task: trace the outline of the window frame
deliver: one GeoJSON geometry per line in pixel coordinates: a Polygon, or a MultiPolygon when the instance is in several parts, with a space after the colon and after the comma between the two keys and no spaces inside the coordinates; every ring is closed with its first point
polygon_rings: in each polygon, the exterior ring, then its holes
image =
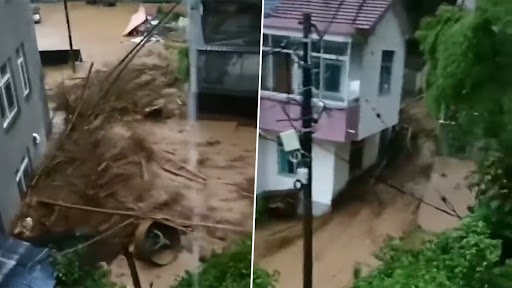
{"type": "Polygon", "coordinates": [[[0,66],[0,99],[3,103],[2,108],[6,110],[2,112],[4,113],[3,120],[3,129],[7,128],[14,118],[17,113],[19,108],[18,106],[17,95],[14,81],[13,80],[11,68],[9,64],[10,59],[9,59],[0,66]],[[14,108],[11,110],[8,105],[7,98],[6,89],[6,85],[9,81],[11,85],[11,90],[13,97],[14,108]],[[7,73],[4,75],[1,70],[5,65],[7,73]]]}
{"type": "Polygon", "coordinates": [[[23,97],[26,98],[29,94],[31,90],[30,83],[30,79],[28,73],[28,68],[25,53],[24,46],[22,43],[16,50],[16,60],[19,72],[21,82],[23,90],[23,97]]]}
{"type": "Polygon", "coordinates": [[[15,173],[15,177],[18,187],[18,191],[21,198],[26,192],[27,192],[30,187],[30,181],[31,179],[25,179],[25,172],[28,171],[29,173],[29,178],[33,177],[33,170],[31,160],[28,154],[28,153],[23,156],[23,157],[20,165],[16,171],[15,173]],[[20,190],[19,182],[22,181],[21,183],[23,187],[22,186],[23,191],[20,190]]]}
{"type": "MultiPolygon", "coordinates": [[[[340,76],[340,88],[338,93],[334,92],[324,91],[323,81],[320,82],[318,93],[313,93],[315,98],[322,100],[329,103],[344,104],[348,104],[348,79],[351,49],[351,40],[325,40],[331,42],[337,42],[341,44],[347,44],[346,52],[344,56],[331,54],[323,54],[324,46],[322,41],[320,44],[320,52],[311,52],[311,58],[320,58],[320,71],[313,71],[313,73],[320,73],[320,79],[322,79],[324,68],[326,62],[341,62],[342,72],[340,76]],[[325,94],[328,98],[324,98],[325,94]],[[338,100],[331,100],[335,98],[338,100]]],[[[267,78],[268,79],[266,84],[273,88],[275,83],[273,83],[274,79],[273,59],[273,54],[265,55],[265,54],[277,50],[280,52],[291,54],[293,58],[303,55],[301,51],[294,51],[289,49],[289,47],[282,48],[274,47],[273,40],[274,37],[286,38],[290,41],[301,41],[299,37],[267,33],[263,33],[267,46],[262,47],[263,53],[263,57],[270,57],[268,61],[270,64],[268,69],[269,74],[267,78]]],[[[302,85],[302,71],[299,64],[297,63],[299,59],[295,59],[292,70],[292,89],[294,94],[298,95],[302,95],[303,88],[302,85]]]]}
{"type": "Polygon", "coordinates": [[[392,92],[393,81],[392,80],[394,71],[394,67],[396,52],[395,50],[382,50],[381,53],[381,57],[379,73],[378,90],[378,95],[381,96],[387,96],[391,94],[392,92]],[[388,84],[386,89],[383,88],[385,84],[384,82],[383,84],[384,79],[383,75],[384,71],[385,68],[389,69],[388,84]],[[384,61],[385,59],[385,53],[389,53],[387,52],[391,52],[390,57],[391,55],[391,59],[389,63],[384,61]]]}
{"type": "Polygon", "coordinates": [[[277,166],[278,174],[284,176],[290,177],[294,177],[296,174],[299,167],[299,162],[295,163],[290,159],[291,153],[292,152],[287,152],[285,151],[281,141],[277,139],[277,166]],[[292,163],[294,172],[289,172],[288,168],[288,166],[291,162],[292,163]],[[283,164],[284,156],[286,156],[286,168],[285,170],[282,164],[283,164]]]}

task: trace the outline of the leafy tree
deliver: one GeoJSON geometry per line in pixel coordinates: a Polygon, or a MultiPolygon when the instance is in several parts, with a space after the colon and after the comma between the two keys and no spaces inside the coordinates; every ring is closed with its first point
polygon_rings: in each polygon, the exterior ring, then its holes
{"type": "Polygon", "coordinates": [[[476,11],[467,11],[459,7],[441,5],[435,16],[422,20],[417,36],[429,68],[426,99],[429,108],[436,118],[441,116],[456,123],[447,131],[450,146],[456,150],[477,151],[471,154],[478,163],[475,182],[471,188],[476,193],[477,203],[473,213],[464,220],[461,227],[441,234],[433,241],[418,250],[406,250],[398,239],[385,247],[377,257],[382,263],[373,273],[356,281],[354,288],[380,287],[455,288],[499,288],[512,287],[512,156],[512,54],[512,0],[480,0],[476,11]]]}

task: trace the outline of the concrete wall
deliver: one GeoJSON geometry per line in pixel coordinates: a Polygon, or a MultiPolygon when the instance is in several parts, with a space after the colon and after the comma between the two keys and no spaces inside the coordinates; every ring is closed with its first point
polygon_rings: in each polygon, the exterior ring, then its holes
{"type": "Polygon", "coordinates": [[[1,0],[0,5],[0,37],[1,41],[0,50],[0,65],[8,61],[11,69],[11,76],[13,80],[17,97],[18,111],[14,119],[6,129],[0,128],[0,181],[1,185],[0,196],[0,210],[2,220],[7,230],[12,219],[18,211],[20,200],[15,177],[15,173],[28,149],[34,166],[41,162],[47,144],[46,135],[50,126],[49,117],[41,66],[34,27],[29,2],[19,0],[9,1],[1,0]],[[25,98],[23,97],[22,86],[16,59],[15,51],[23,42],[25,53],[25,59],[28,69],[30,88],[30,94],[25,98]],[[40,144],[34,145],[32,139],[32,133],[37,133],[41,138],[40,144]]]}
{"type": "Polygon", "coordinates": [[[362,139],[383,129],[395,125],[398,121],[405,60],[405,39],[398,19],[395,15],[394,9],[390,9],[379,23],[373,33],[367,40],[362,57],[362,69],[360,99],[360,119],[358,131],[358,139],[362,139]],[[391,89],[391,94],[384,96],[379,96],[379,84],[381,60],[381,50],[391,50],[395,51],[392,76],[391,89]],[[382,120],[376,117],[376,113],[381,114],[382,120]]]}
{"type": "MultiPolygon", "coordinates": [[[[349,150],[349,145],[341,143],[335,143],[328,141],[315,140],[313,147],[313,215],[318,216],[324,214],[330,211],[331,202],[333,198],[345,185],[348,179],[349,166],[347,162],[341,159],[348,159],[349,150]]],[[[258,145],[258,163],[256,191],[258,193],[268,190],[283,190],[293,188],[293,183],[296,179],[295,177],[282,175],[278,174],[278,164],[277,145],[275,141],[260,137],[258,145]]]]}
{"type": "Polygon", "coordinates": [[[370,167],[374,164],[375,164],[378,159],[380,143],[380,132],[371,135],[364,139],[363,148],[363,153],[362,170],[364,170],[370,167]]]}

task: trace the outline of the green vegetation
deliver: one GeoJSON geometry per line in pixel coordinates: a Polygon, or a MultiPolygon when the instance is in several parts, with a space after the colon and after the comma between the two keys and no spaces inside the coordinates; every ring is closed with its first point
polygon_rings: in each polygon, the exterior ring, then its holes
{"type": "Polygon", "coordinates": [[[190,76],[189,57],[189,52],[188,47],[180,47],[178,51],[178,62],[177,75],[178,79],[184,82],[188,82],[190,76]]]}
{"type": "MultiPolygon", "coordinates": [[[[196,273],[188,272],[173,288],[217,287],[220,288],[227,288],[250,287],[252,247],[252,241],[249,239],[241,242],[233,249],[225,253],[214,255],[204,263],[200,271],[196,273]]],[[[253,284],[253,288],[274,288],[277,280],[277,275],[270,273],[259,267],[255,266],[253,274],[254,275],[253,284]]]]}
{"type": "Polygon", "coordinates": [[[110,271],[98,266],[97,264],[88,262],[85,256],[85,250],[77,250],[77,251],[59,256],[58,254],[52,259],[52,263],[57,272],[56,279],[57,283],[55,287],[60,288],[74,287],[89,288],[121,288],[110,280],[110,271]]]}
{"type": "Polygon", "coordinates": [[[449,148],[448,154],[462,155],[473,158],[478,164],[475,183],[470,187],[477,197],[477,203],[472,213],[464,219],[460,227],[440,234],[417,249],[409,249],[401,238],[389,242],[377,256],[382,264],[370,274],[356,280],[354,288],[393,288],[398,287],[431,288],[499,288],[512,287],[512,175],[512,82],[509,77],[512,73],[512,0],[480,0],[476,11],[465,11],[459,7],[441,6],[436,15],[423,21],[417,35],[429,67],[426,98],[429,108],[436,117],[440,116],[456,123],[444,129],[442,139],[449,148]]]}

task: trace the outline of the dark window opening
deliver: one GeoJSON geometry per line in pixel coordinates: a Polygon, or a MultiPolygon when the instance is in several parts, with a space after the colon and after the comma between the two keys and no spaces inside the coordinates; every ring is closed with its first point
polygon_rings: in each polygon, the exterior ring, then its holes
{"type": "Polygon", "coordinates": [[[293,94],[292,83],[292,78],[293,60],[291,54],[282,52],[278,53],[274,53],[272,56],[273,68],[273,91],[276,92],[289,94],[293,94]]]}
{"type": "Polygon", "coordinates": [[[203,9],[202,20],[204,42],[207,44],[220,44],[240,46],[260,46],[261,15],[262,9],[261,3],[256,3],[247,1],[210,1],[202,0],[203,9]]]}
{"type": "Polygon", "coordinates": [[[292,161],[291,157],[293,152],[286,152],[283,147],[281,141],[278,141],[278,173],[281,174],[287,174],[291,175],[296,174],[298,163],[294,161],[292,161]]]}
{"type": "Polygon", "coordinates": [[[381,61],[380,75],[379,84],[379,95],[386,95],[390,94],[391,90],[392,78],[392,71],[394,59],[395,52],[390,50],[382,50],[381,61]]]}

